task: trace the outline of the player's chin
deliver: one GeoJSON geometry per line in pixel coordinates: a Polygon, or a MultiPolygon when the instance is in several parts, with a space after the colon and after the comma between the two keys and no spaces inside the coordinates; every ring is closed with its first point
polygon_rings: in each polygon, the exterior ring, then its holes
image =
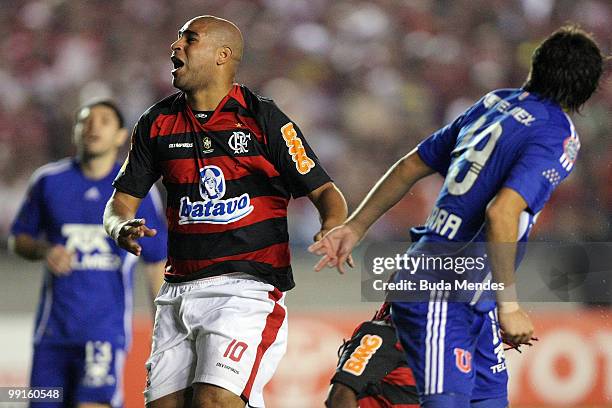
{"type": "Polygon", "coordinates": [[[172,85],[176,88],[182,91],[185,91],[185,82],[184,78],[182,78],[180,73],[173,73],[172,85]]]}
{"type": "Polygon", "coordinates": [[[108,147],[104,146],[88,146],[88,147],[84,149],[85,156],[91,159],[97,158],[99,157],[106,156],[112,149],[108,147]]]}

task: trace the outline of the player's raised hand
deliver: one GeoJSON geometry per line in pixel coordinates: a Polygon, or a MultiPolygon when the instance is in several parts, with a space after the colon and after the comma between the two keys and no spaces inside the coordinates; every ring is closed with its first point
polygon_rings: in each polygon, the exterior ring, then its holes
{"type": "MultiPolygon", "coordinates": [[[[321,229],[313,238],[313,240],[315,243],[321,240],[330,230],[325,229],[321,229]]],[[[348,258],[346,259],[346,263],[349,267],[354,268],[354,261],[352,255],[349,254],[348,258]]]]}
{"type": "Polygon", "coordinates": [[[46,253],[45,258],[45,262],[49,270],[55,275],[60,276],[64,276],[70,274],[72,270],[72,265],[73,253],[69,251],[62,245],[56,245],[49,248],[46,253]]]}
{"type": "Polygon", "coordinates": [[[313,269],[318,272],[326,266],[331,268],[336,267],[340,273],[345,273],[344,263],[346,262],[353,268],[353,261],[351,257],[351,253],[353,249],[362,237],[347,224],[343,225],[333,228],[318,241],[313,244],[308,248],[309,252],[313,253],[322,257],[313,269]]]}
{"type": "Polygon", "coordinates": [[[142,248],[137,241],[143,237],[154,237],[158,232],[154,229],[147,228],[145,219],[132,219],[123,222],[118,230],[118,234],[115,240],[120,247],[135,255],[139,256],[141,254],[142,248]]]}
{"type": "Polygon", "coordinates": [[[532,336],[534,332],[534,327],[529,316],[516,302],[512,307],[504,309],[504,307],[500,307],[498,310],[498,316],[503,339],[508,344],[516,346],[523,344],[529,344],[532,339],[532,336]]]}

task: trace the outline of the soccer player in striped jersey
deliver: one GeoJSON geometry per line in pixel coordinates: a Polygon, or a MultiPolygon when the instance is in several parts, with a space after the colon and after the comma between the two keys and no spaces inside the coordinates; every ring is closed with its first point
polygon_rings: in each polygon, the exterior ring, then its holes
{"type": "MultiPolygon", "coordinates": [[[[10,244],[17,255],[30,260],[43,260],[45,268],[42,295],[36,319],[30,387],[63,387],[63,402],[31,402],[32,407],[71,407],[90,408],[108,406],[123,407],[123,368],[126,352],[130,348],[134,269],[137,258],[119,247],[106,235],[102,223],[104,208],[113,191],[112,182],[121,167],[116,161],[119,148],[125,143],[128,133],[123,124],[123,117],[114,102],[98,101],[80,108],[77,113],[73,135],[78,155],[40,167],[32,177],[26,198],[12,226],[10,244]]],[[[143,243],[143,258],[146,263],[145,270],[153,297],[161,285],[166,257],[166,230],[160,196],[153,190],[143,201],[138,215],[145,218],[158,234],[143,243]]]]}
{"type": "MultiPolygon", "coordinates": [[[[591,96],[597,87],[603,70],[603,55],[590,35],[571,25],[556,31],[540,44],[534,53],[529,76],[522,88],[496,90],[487,94],[450,124],[431,135],[392,167],[345,223],[311,246],[311,251],[323,256],[315,269],[330,265],[344,271],[343,262],[373,223],[406,194],[415,182],[435,172],[446,178],[431,214],[424,227],[412,229],[414,245],[409,249],[408,255],[439,257],[438,249],[447,250],[457,243],[453,257],[488,255],[488,267],[471,277],[471,283],[483,284],[491,281],[506,288],[483,296],[483,292],[429,289],[425,291],[426,300],[393,302],[391,310],[392,318],[416,379],[421,405],[427,408],[502,408],[507,406],[506,367],[502,364],[503,352],[493,354],[481,345],[488,315],[497,305],[499,322],[505,340],[514,345],[529,343],[534,330],[530,318],[519,304],[514,287],[514,272],[521,258],[517,242],[526,240],[536,218],[557,185],[567,177],[574,166],[580,146],[579,138],[567,112],[577,111],[591,96]],[[492,383],[486,395],[474,393],[479,383],[492,383]],[[496,358],[500,364],[490,365],[496,358]]],[[[396,282],[416,276],[426,282],[437,284],[444,279],[460,283],[459,271],[421,268],[415,271],[400,270],[395,276],[396,282]]]]}
{"type": "Polygon", "coordinates": [[[297,125],[272,102],[233,81],[243,53],[242,35],[234,23],[212,16],[201,16],[188,21],[179,31],[177,40],[172,44],[173,85],[181,91],[155,104],[143,114],[133,132],[131,152],[114,184],[116,192],[108,204],[105,219],[106,230],[122,247],[137,255],[142,251],[137,239],[149,233],[148,225],[133,217],[142,197],[160,176],[168,192],[167,217],[169,226],[168,257],[164,284],[156,301],[157,311],[151,355],[147,363],[148,377],[145,398],[148,407],[181,407],[185,404],[197,407],[264,407],[263,387],[270,380],[287,346],[287,313],[284,303],[285,293],[294,286],[290,263],[287,224],[287,206],[290,198],[308,196],[319,212],[321,225],[315,239],[345,220],[347,213],[345,200],[325,171],[297,125]]]}

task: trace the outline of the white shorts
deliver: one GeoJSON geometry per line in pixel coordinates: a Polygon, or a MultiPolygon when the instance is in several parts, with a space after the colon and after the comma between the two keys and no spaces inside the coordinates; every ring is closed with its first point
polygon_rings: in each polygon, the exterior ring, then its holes
{"type": "Polygon", "coordinates": [[[171,393],[188,388],[194,383],[208,383],[224,388],[241,397],[252,407],[264,407],[263,388],[271,378],[286,350],[287,340],[287,312],[284,303],[284,293],[273,286],[245,274],[231,274],[181,283],[164,283],[155,301],[157,308],[153,333],[151,354],[146,364],[147,374],[147,386],[144,393],[146,404],[171,393]]]}

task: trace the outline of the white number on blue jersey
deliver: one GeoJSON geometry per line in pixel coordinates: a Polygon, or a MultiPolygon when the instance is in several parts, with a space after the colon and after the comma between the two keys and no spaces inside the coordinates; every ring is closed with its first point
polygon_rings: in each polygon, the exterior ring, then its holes
{"type": "Polygon", "coordinates": [[[452,155],[459,154],[461,155],[453,160],[446,178],[446,187],[450,194],[455,195],[462,195],[468,192],[474,184],[480,172],[488,160],[492,153],[498,140],[502,133],[502,127],[500,122],[496,121],[479,133],[475,135],[476,131],[480,129],[487,120],[487,116],[483,115],[472,125],[459,145],[453,150],[452,155]],[[469,169],[461,181],[457,181],[457,178],[467,161],[470,165],[469,169]],[[486,144],[480,150],[476,150],[476,146],[490,134],[490,137],[486,144]]]}

